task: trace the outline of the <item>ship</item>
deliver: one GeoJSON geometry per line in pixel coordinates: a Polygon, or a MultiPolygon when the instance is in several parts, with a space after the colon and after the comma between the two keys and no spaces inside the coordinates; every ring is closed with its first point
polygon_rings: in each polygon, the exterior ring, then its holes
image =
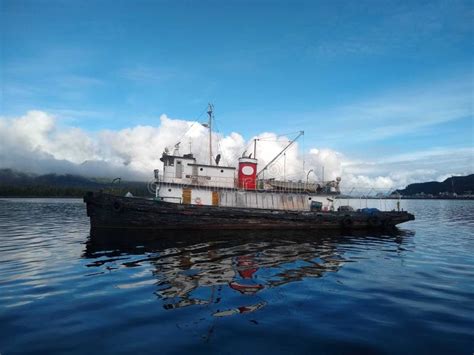
{"type": "Polygon", "coordinates": [[[265,178],[265,172],[305,133],[301,130],[273,159],[260,169],[256,153],[258,139],[254,139],[254,148],[252,153],[243,152],[235,167],[220,165],[220,153],[214,157],[212,150],[212,141],[213,105],[208,105],[208,122],[204,125],[209,131],[209,161],[205,163],[198,162],[192,153],[180,154],[180,141],[175,145],[172,154],[168,148],[164,150],[160,159],[163,164],[162,170],[154,169],[154,196],[150,198],[138,198],[130,195],[120,196],[104,192],[88,192],[84,197],[92,229],[161,230],[347,230],[382,229],[393,228],[401,223],[414,220],[414,215],[400,209],[388,211],[382,211],[372,208],[355,209],[348,205],[339,204],[341,178],[329,181],[313,182],[277,180],[273,178],[265,178]]]}

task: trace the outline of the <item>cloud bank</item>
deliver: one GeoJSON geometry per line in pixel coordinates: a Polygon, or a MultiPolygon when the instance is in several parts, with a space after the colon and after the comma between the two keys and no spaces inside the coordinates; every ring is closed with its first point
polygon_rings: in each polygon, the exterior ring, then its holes
{"type": "MultiPolygon", "coordinates": [[[[160,157],[165,148],[172,150],[176,143],[180,142],[180,154],[191,152],[202,162],[208,162],[208,130],[197,122],[171,118],[161,114],[158,126],[137,126],[120,130],[104,130],[92,133],[76,127],[63,126],[55,116],[43,111],[29,111],[21,117],[0,117],[0,168],[9,168],[32,173],[68,173],[99,177],[118,177],[136,180],[149,180],[153,175],[153,170],[162,167],[160,157]]],[[[428,151],[389,157],[383,161],[352,161],[343,153],[320,147],[313,147],[303,153],[296,143],[265,172],[265,177],[285,178],[295,180],[321,180],[323,173],[326,180],[342,176],[345,191],[365,189],[383,190],[388,191],[416,181],[441,180],[451,175],[472,173],[474,150],[470,148],[450,150],[438,148],[428,151]]],[[[244,151],[253,152],[253,138],[258,138],[257,155],[260,169],[286,146],[292,137],[279,136],[271,132],[264,132],[248,140],[238,133],[234,132],[228,135],[213,134],[214,152],[222,155],[222,164],[234,166],[244,151]]]]}

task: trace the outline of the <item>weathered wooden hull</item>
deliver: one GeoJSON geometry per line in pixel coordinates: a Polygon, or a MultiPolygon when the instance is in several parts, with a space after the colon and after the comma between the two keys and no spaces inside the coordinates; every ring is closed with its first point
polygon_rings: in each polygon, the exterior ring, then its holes
{"type": "Polygon", "coordinates": [[[149,199],[121,197],[103,193],[94,193],[90,192],[83,198],[87,205],[87,214],[90,218],[92,228],[123,229],[186,230],[253,230],[257,229],[266,230],[277,229],[298,230],[340,230],[387,229],[407,221],[414,220],[414,216],[406,212],[380,212],[370,215],[359,212],[302,212],[260,209],[250,209],[176,204],[149,199]]]}

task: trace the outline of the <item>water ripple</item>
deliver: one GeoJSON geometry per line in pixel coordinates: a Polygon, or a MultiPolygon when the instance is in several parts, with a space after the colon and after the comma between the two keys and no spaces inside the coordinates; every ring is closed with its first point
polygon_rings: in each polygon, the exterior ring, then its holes
{"type": "Polygon", "coordinates": [[[71,199],[0,199],[0,321],[2,328],[1,353],[79,353],[103,351],[113,353],[148,352],[152,349],[162,352],[330,353],[351,352],[403,353],[412,352],[470,353],[474,347],[472,332],[474,328],[474,203],[467,201],[403,201],[405,209],[415,212],[417,220],[404,225],[401,231],[392,235],[368,234],[346,235],[293,232],[190,233],[163,233],[159,238],[142,235],[89,235],[89,224],[82,201],[71,199]]]}

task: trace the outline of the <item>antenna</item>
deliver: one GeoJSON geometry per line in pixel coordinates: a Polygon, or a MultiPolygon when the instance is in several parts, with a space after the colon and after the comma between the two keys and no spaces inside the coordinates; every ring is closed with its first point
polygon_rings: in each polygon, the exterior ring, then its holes
{"type": "Polygon", "coordinates": [[[213,165],[212,152],[212,126],[213,110],[213,106],[210,102],[208,105],[208,110],[207,112],[209,116],[208,124],[209,132],[209,165],[213,165]]]}

